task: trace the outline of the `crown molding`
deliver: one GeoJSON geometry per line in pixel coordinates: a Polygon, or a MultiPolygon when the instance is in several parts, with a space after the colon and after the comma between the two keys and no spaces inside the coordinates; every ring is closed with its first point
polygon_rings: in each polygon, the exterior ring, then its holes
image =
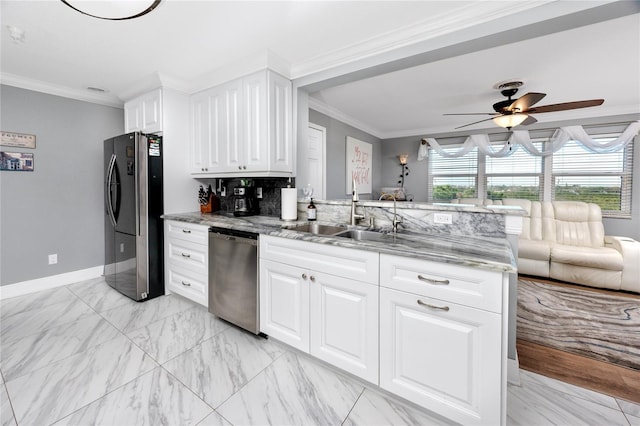
{"type": "Polygon", "coordinates": [[[7,73],[0,73],[0,83],[6,85],[44,93],[87,102],[118,108],[123,108],[124,103],[121,99],[114,95],[109,93],[95,93],[84,90],[75,89],[21,76],[7,73]]]}
{"type": "Polygon", "coordinates": [[[322,102],[317,99],[310,96],[308,99],[309,108],[356,128],[380,139],[385,139],[380,135],[384,134],[380,130],[372,127],[346,114],[341,111],[322,102]]]}
{"type": "Polygon", "coordinates": [[[375,56],[418,44],[429,40],[512,15],[521,13],[555,1],[552,0],[544,0],[532,2],[476,2],[471,5],[461,6],[454,10],[425,19],[415,24],[399,29],[382,33],[362,42],[354,43],[295,64],[291,68],[291,78],[295,79],[343,65],[363,60],[375,56]]]}

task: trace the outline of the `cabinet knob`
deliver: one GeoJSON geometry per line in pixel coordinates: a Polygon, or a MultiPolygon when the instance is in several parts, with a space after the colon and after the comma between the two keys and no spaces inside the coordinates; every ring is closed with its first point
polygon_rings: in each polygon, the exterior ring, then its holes
{"type": "Polygon", "coordinates": [[[242,170],[242,166],[239,165],[238,168],[240,170],[242,170]]]}
{"type": "Polygon", "coordinates": [[[191,257],[191,255],[187,253],[181,253],[182,257],[189,258],[191,257]]]}
{"type": "Polygon", "coordinates": [[[181,284],[184,286],[189,287],[192,285],[188,282],[182,281],[181,284]]]}
{"type": "Polygon", "coordinates": [[[422,301],[423,300],[418,299],[417,302],[417,304],[431,309],[435,309],[445,311],[449,311],[450,308],[447,306],[440,306],[432,305],[422,301]]]}
{"type": "Polygon", "coordinates": [[[432,279],[421,276],[423,275],[418,275],[417,278],[422,281],[435,285],[447,285],[451,282],[447,279],[441,280],[432,279]]]}
{"type": "Polygon", "coordinates": [[[310,276],[310,280],[313,282],[315,282],[315,277],[314,276],[310,276]]]}
{"type": "Polygon", "coordinates": [[[307,279],[307,277],[306,273],[304,273],[300,276],[305,280],[307,279]]]}
{"type": "Polygon", "coordinates": [[[247,168],[245,164],[244,166],[241,167],[246,170],[246,169],[247,168]]]}

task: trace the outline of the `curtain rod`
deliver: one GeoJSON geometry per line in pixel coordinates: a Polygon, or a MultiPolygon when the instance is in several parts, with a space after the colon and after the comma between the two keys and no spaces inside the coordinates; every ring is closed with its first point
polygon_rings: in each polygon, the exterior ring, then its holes
{"type": "MultiPolygon", "coordinates": [[[[631,121],[627,121],[608,123],[594,124],[586,125],[582,125],[583,128],[591,128],[611,126],[617,125],[630,124],[636,120],[631,121]]],[[[529,132],[535,132],[554,131],[561,127],[570,127],[568,126],[557,126],[559,127],[549,128],[533,129],[529,132]]],[[[461,135],[459,136],[449,136],[437,138],[437,139],[442,140],[460,138],[465,138],[471,135],[461,135]]],[[[511,130],[507,132],[501,132],[487,133],[487,136],[504,135],[506,133],[511,134],[511,130]]],[[[421,140],[421,144],[423,145],[427,144],[424,136],[421,140]]]]}

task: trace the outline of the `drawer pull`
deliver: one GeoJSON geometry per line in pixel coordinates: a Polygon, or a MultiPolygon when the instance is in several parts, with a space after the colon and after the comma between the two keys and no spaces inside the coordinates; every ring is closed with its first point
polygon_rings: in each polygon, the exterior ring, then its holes
{"type": "Polygon", "coordinates": [[[191,255],[187,253],[181,253],[182,257],[189,258],[191,257],[191,255]]]}
{"type": "Polygon", "coordinates": [[[183,286],[190,287],[191,285],[191,283],[183,281],[181,281],[181,283],[183,286]]]}
{"type": "Polygon", "coordinates": [[[417,302],[420,305],[428,308],[446,311],[449,311],[450,308],[447,306],[438,306],[429,304],[422,301],[418,299],[417,302]]]}
{"type": "Polygon", "coordinates": [[[417,278],[422,281],[435,285],[447,285],[451,283],[448,279],[440,280],[432,279],[421,276],[423,275],[418,275],[417,278]]]}
{"type": "Polygon", "coordinates": [[[190,234],[191,232],[191,230],[187,229],[182,229],[182,232],[185,233],[190,234]]]}

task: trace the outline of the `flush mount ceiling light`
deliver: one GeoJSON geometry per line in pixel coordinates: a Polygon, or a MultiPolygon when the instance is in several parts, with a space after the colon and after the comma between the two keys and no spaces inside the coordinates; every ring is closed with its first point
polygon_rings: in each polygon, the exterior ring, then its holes
{"type": "Polygon", "coordinates": [[[160,4],[161,0],[113,0],[107,1],[85,0],[60,0],[66,5],[79,12],[92,17],[108,20],[126,20],[140,17],[152,11],[160,4]]]}
{"type": "Polygon", "coordinates": [[[508,114],[497,116],[492,119],[495,124],[501,127],[505,128],[510,129],[521,124],[527,119],[528,115],[521,113],[515,113],[511,114],[508,114]]]}

